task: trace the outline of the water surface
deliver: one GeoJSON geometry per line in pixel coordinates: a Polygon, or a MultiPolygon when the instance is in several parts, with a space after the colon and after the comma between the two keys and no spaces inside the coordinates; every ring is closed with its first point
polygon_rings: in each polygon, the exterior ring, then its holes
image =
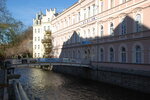
{"type": "Polygon", "coordinates": [[[15,73],[21,74],[20,82],[22,83],[23,87],[27,93],[28,97],[29,95],[30,100],[150,100],[150,96],[147,94],[142,93],[119,87],[112,85],[107,84],[89,80],[82,79],[77,77],[73,77],[73,76],[56,73],[51,71],[47,71],[39,69],[33,68],[17,68],[19,69],[15,69],[15,73]]]}

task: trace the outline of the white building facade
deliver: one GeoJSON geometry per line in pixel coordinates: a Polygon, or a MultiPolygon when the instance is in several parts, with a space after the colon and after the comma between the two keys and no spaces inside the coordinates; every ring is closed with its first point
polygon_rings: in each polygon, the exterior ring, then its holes
{"type": "Polygon", "coordinates": [[[46,15],[40,14],[43,16],[34,19],[33,32],[34,33],[33,38],[33,58],[39,57],[43,57],[44,50],[43,46],[41,42],[43,38],[45,30],[49,29],[52,31],[53,43],[53,50],[55,58],[65,58],[82,59],[86,59],[94,63],[102,65],[106,63],[115,64],[121,63],[122,64],[150,64],[150,49],[149,45],[150,41],[150,22],[146,21],[150,18],[150,0],[79,0],[79,1],[61,13],[57,15],[56,10],[46,11],[46,15]],[[39,36],[40,41],[37,41],[39,36]],[[38,49],[38,45],[41,47],[38,49]]]}
{"type": "Polygon", "coordinates": [[[44,34],[45,36],[46,31],[48,31],[52,30],[51,22],[53,17],[55,17],[56,9],[52,10],[51,8],[50,10],[46,10],[46,15],[45,15],[41,12],[40,12],[36,14],[36,18],[34,19],[33,20],[33,58],[43,58],[44,54],[44,47],[42,41],[44,38],[44,34]]]}

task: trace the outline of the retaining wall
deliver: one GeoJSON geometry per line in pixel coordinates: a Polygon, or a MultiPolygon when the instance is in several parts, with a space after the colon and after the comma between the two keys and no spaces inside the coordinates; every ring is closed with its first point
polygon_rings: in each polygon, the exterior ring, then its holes
{"type": "MultiPolygon", "coordinates": [[[[97,68],[91,67],[93,68],[87,68],[72,66],[62,66],[58,65],[60,66],[53,66],[53,71],[63,73],[72,75],[77,76],[83,78],[91,79],[94,80],[102,82],[104,82],[116,85],[123,87],[132,89],[147,93],[150,93],[150,76],[148,75],[144,75],[138,74],[139,72],[137,71],[127,71],[120,69],[116,69],[112,68],[114,69],[112,70],[108,68],[105,68],[101,67],[97,68]]],[[[140,71],[141,74],[143,72],[141,71],[140,71]]]]}

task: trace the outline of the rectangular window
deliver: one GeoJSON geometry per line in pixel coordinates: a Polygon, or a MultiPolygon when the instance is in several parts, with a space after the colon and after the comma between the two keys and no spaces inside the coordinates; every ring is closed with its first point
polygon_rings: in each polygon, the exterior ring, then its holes
{"type": "Polygon", "coordinates": [[[100,11],[103,12],[103,1],[101,1],[100,6],[100,11]]]}
{"type": "Polygon", "coordinates": [[[35,59],[36,57],[36,52],[34,55],[35,59]]]}
{"type": "Polygon", "coordinates": [[[95,7],[96,7],[94,3],[93,5],[93,15],[95,15],[95,9],[96,11],[95,7]]]}
{"type": "Polygon", "coordinates": [[[35,36],[35,40],[36,42],[36,38],[35,36]]]}
{"type": "Polygon", "coordinates": [[[38,49],[40,49],[40,45],[38,45],[38,49]]]}
{"type": "Polygon", "coordinates": [[[86,9],[84,9],[84,19],[86,19],[86,9]]]}
{"type": "Polygon", "coordinates": [[[90,7],[88,7],[88,17],[90,17],[90,7]]]}
{"type": "Polygon", "coordinates": [[[36,46],[35,44],[35,48],[36,50],[36,46]]]}
{"type": "Polygon", "coordinates": [[[110,0],[110,8],[113,8],[114,6],[114,0],[110,0]]]}
{"type": "Polygon", "coordinates": [[[40,37],[38,37],[38,41],[40,41],[40,37]]]}
{"type": "Polygon", "coordinates": [[[40,29],[38,29],[38,33],[40,33],[40,29]]]}
{"type": "Polygon", "coordinates": [[[78,21],[80,21],[80,12],[78,12],[78,21]]]}

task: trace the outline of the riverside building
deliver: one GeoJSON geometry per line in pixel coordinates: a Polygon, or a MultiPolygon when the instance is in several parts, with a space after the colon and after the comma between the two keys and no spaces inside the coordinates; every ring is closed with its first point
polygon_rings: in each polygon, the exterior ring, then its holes
{"type": "Polygon", "coordinates": [[[111,65],[112,66],[126,66],[126,64],[130,64],[134,65],[141,64],[150,64],[150,20],[149,22],[150,14],[150,0],[80,0],[73,5],[65,10],[61,13],[57,13],[55,9],[46,10],[46,16],[41,12],[36,14],[36,18],[33,21],[33,58],[42,58],[44,54],[45,50],[44,46],[42,42],[45,38],[45,31],[50,30],[52,33],[53,41],[53,56],[56,58],[64,58],[83,59],[89,61],[94,64],[99,64],[107,66],[111,65]]]}

